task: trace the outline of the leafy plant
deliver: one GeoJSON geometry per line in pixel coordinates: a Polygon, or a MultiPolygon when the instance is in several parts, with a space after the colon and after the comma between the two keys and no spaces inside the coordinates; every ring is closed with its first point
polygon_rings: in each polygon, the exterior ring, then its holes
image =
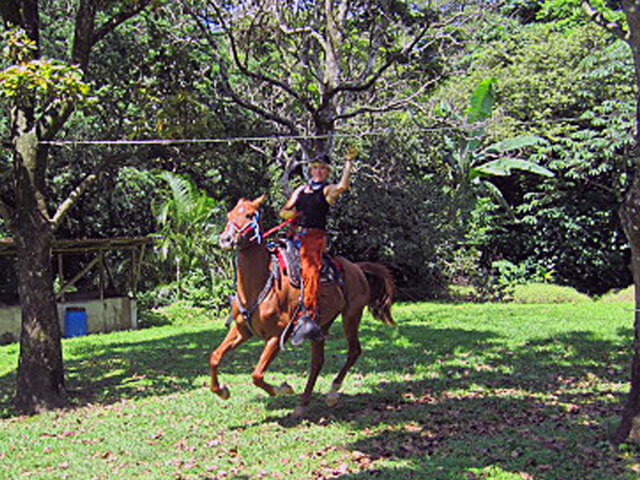
{"type": "MultiPolygon", "coordinates": [[[[216,284],[220,281],[228,282],[232,275],[231,266],[226,257],[217,246],[218,232],[221,228],[219,221],[224,210],[223,206],[197,187],[189,179],[167,172],[163,172],[158,175],[169,187],[168,197],[156,207],[156,217],[161,238],[157,243],[157,251],[161,260],[169,263],[175,270],[176,298],[181,300],[184,288],[190,285],[184,283],[184,278],[188,278],[198,271],[205,285],[209,284],[209,293],[214,294],[216,284]]],[[[196,288],[195,284],[200,282],[191,282],[191,288],[196,288]]]]}
{"type": "Polygon", "coordinates": [[[0,72],[0,97],[10,98],[28,95],[34,93],[44,99],[56,99],[56,101],[73,100],[87,100],[90,89],[89,85],[83,81],[83,74],[79,67],[74,65],[68,65],[56,59],[42,58],[31,58],[37,46],[21,29],[13,29],[4,33],[2,39],[5,46],[1,51],[5,61],[12,63],[0,72]]]}
{"type": "Polygon", "coordinates": [[[496,102],[496,95],[494,87],[496,78],[489,78],[479,83],[473,92],[470,98],[466,121],[462,125],[463,132],[468,132],[457,138],[445,137],[445,145],[451,150],[448,158],[450,167],[455,180],[462,186],[471,185],[476,188],[480,187],[489,194],[504,207],[509,208],[500,190],[488,179],[492,177],[511,175],[513,170],[517,170],[553,178],[554,173],[533,161],[519,158],[515,155],[529,148],[545,143],[543,139],[534,135],[523,135],[490,144],[484,147],[486,122],[491,116],[496,102]]]}

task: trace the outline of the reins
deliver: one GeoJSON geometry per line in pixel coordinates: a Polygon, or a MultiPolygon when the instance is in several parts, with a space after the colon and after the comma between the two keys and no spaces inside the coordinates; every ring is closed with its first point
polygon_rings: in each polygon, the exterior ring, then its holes
{"type": "MultiPolygon", "coordinates": [[[[260,305],[267,297],[274,285],[274,279],[278,279],[280,275],[278,259],[274,253],[270,253],[271,264],[270,273],[259,295],[250,307],[244,307],[240,301],[237,291],[237,255],[234,267],[234,276],[236,280],[236,294],[231,300],[232,308],[235,301],[238,310],[245,320],[247,327],[252,335],[254,335],[252,320],[253,315],[260,305]]],[[[270,229],[263,234],[260,233],[259,214],[260,213],[256,212],[253,219],[241,228],[237,223],[230,221],[231,226],[237,231],[239,236],[243,236],[252,231],[254,234],[249,240],[250,242],[256,240],[259,245],[269,236],[296,221],[297,217],[292,217],[270,229]]],[[[281,350],[284,350],[285,340],[293,325],[293,322],[289,322],[281,334],[279,342],[281,350]]],[[[300,309],[300,302],[293,313],[292,318],[295,318],[300,309]]],[[[233,321],[231,313],[227,321],[227,327],[233,321]]],[[[238,249],[239,253],[243,249],[238,249]]]]}
{"type": "Polygon", "coordinates": [[[289,219],[272,228],[266,232],[262,235],[262,239],[264,239],[279,230],[290,224],[296,220],[296,217],[293,217],[289,219]]]}

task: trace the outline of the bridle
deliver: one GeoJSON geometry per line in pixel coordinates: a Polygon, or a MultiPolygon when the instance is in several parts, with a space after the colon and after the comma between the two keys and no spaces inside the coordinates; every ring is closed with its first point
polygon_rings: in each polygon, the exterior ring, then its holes
{"type": "Polygon", "coordinates": [[[243,248],[247,248],[255,240],[257,244],[261,244],[265,239],[277,231],[292,223],[297,222],[297,218],[291,218],[281,223],[270,229],[263,234],[260,230],[259,216],[259,212],[256,211],[251,221],[242,227],[232,220],[229,220],[228,223],[232,228],[231,234],[237,237],[238,240],[253,231],[253,235],[248,240],[249,244],[243,248]]]}
{"type": "Polygon", "coordinates": [[[241,227],[239,224],[232,220],[228,220],[228,225],[230,225],[232,229],[231,233],[236,239],[236,245],[238,245],[240,239],[250,233],[254,233],[248,240],[249,244],[243,248],[245,248],[255,241],[257,244],[261,244],[263,237],[260,231],[259,212],[257,211],[253,214],[253,218],[248,223],[241,227]]]}

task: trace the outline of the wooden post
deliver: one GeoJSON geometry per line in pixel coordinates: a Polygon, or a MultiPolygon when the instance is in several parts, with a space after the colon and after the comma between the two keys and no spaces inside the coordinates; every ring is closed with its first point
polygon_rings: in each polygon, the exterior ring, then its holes
{"type": "Polygon", "coordinates": [[[104,254],[104,250],[99,251],[99,284],[100,296],[100,300],[104,300],[105,296],[105,277],[104,254]]]}
{"type": "Polygon", "coordinates": [[[65,301],[64,290],[63,292],[62,287],[64,284],[64,280],[63,259],[63,254],[59,252],[58,257],[58,275],[61,292],[60,291],[61,295],[59,296],[59,300],[63,302],[65,301]]]}

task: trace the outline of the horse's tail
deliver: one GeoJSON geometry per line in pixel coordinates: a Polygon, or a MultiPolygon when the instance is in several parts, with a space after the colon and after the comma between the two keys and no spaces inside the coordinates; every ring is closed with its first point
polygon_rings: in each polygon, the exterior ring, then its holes
{"type": "Polygon", "coordinates": [[[369,309],[374,317],[380,320],[387,325],[396,325],[391,315],[391,307],[394,301],[396,287],[392,276],[389,270],[384,266],[380,264],[369,262],[361,262],[357,264],[364,273],[370,288],[370,299],[368,305],[369,309]]]}

